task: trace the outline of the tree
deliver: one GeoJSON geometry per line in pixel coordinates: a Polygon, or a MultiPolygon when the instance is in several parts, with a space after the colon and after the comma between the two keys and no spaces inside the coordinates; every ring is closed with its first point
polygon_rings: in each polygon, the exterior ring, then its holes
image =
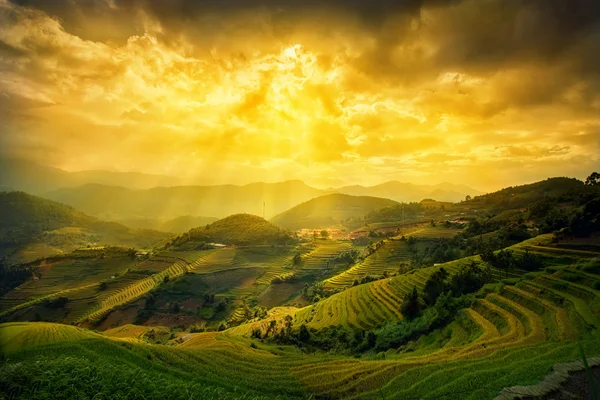
{"type": "Polygon", "coordinates": [[[419,302],[419,298],[416,286],[413,286],[413,289],[411,293],[403,299],[400,310],[403,316],[409,319],[413,319],[419,315],[421,308],[421,306],[419,302]]]}
{"type": "Polygon", "coordinates": [[[476,292],[478,290],[486,283],[490,280],[491,275],[489,269],[480,267],[480,264],[473,260],[467,265],[463,265],[456,274],[452,276],[450,284],[453,293],[457,296],[464,294],[476,292]]]}
{"type": "Polygon", "coordinates": [[[303,342],[309,342],[310,340],[310,333],[306,325],[304,324],[303,323],[300,327],[299,333],[298,335],[298,339],[303,342]]]}
{"type": "Polygon", "coordinates": [[[446,281],[449,275],[447,271],[442,267],[431,274],[429,278],[426,282],[423,292],[423,296],[425,300],[428,305],[433,305],[436,301],[440,294],[441,294],[449,287],[446,281]]]}
{"type": "Polygon", "coordinates": [[[600,185],[600,175],[598,172],[594,172],[588,176],[585,181],[585,185],[592,186],[600,185]]]}
{"type": "Polygon", "coordinates": [[[469,201],[473,198],[469,195],[466,195],[465,200],[465,201],[469,201]]]}
{"type": "Polygon", "coordinates": [[[323,238],[328,238],[329,236],[329,234],[327,230],[323,230],[320,232],[320,236],[323,238]]]}
{"type": "Polygon", "coordinates": [[[511,266],[515,262],[511,251],[502,249],[495,257],[495,259],[491,266],[504,271],[507,278],[508,276],[508,272],[511,266]]]}
{"type": "Polygon", "coordinates": [[[290,315],[286,315],[284,318],[285,334],[288,337],[290,337],[292,332],[293,326],[293,319],[290,315]]]}
{"type": "Polygon", "coordinates": [[[302,259],[301,253],[299,252],[297,252],[294,256],[292,262],[293,266],[297,266],[301,263],[302,259]]]}

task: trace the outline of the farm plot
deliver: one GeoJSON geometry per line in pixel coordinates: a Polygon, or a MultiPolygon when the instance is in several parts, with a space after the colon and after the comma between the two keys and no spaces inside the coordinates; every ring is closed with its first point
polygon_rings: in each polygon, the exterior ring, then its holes
{"type": "Polygon", "coordinates": [[[410,263],[411,255],[406,241],[398,240],[386,240],[382,246],[369,256],[362,262],[339,274],[324,281],[327,288],[338,288],[352,285],[354,280],[358,280],[367,275],[379,276],[384,274],[385,271],[389,272],[393,272],[397,271],[401,263],[410,263]]]}
{"type": "Polygon", "coordinates": [[[334,266],[332,259],[339,254],[350,249],[352,245],[349,241],[321,240],[316,240],[314,246],[310,252],[302,256],[302,260],[299,266],[295,266],[299,276],[313,274],[334,266]]]}
{"type": "Polygon", "coordinates": [[[30,280],[6,294],[0,301],[0,312],[4,312],[22,304],[53,295],[57,296],[79,287],[86,286],[92,286],[106,280],[116,275],[122,275],[128,268],[133,267],[134,263],[128,256],[106,258],[66,260],[52,265],[37,279],[30,280]]]}

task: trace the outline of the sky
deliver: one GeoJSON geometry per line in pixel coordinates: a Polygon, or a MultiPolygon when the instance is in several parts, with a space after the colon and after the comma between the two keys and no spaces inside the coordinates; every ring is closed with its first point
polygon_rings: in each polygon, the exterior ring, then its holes
{"type": "Polygon", "coordinates": [[[313,186],[372,185],[391,180],[424,184],[450,182],[487,190],[536,181],[552,176],[570,176],[582,179],[600,167],[600,2],[593,0],[366,0],[260,0],[86,0],[0,0],[0,156],[25,159],[71,171],[90,170],[134,171],[177,176],[186,183],[213,184],[300,179],[313,186]]]}

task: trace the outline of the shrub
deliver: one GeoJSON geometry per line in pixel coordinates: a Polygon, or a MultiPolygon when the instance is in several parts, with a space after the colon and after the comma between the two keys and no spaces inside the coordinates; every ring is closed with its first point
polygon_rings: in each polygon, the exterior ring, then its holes
{"type": "Polygon", "coordinates": [[[409,295],[404,298],[400,308],[401,314],[408,319],[412,319],[416,317],[420,313],[421,307],[419,302],[419,298],[416,286],[413,286],[413,290],[409,295]]]}
{"type": "Polygon", "coordinates": [[[564,272],[561,277],[563,279],[570,282],[577,282],[582,280],[584,278],[580,275],[568,272],[564,272]]]}
{"type": "Polygon", "coordinates": [[[593,289],[598,290],[600,290],[600,280],[595,280],[592,285],[593,289]]]}
{"type": "Polygon", "coordinates": [[[567,288],[568,285],[566,283],[560,282],[552,282],[551,287],[558,290],[563,290],[567,288]]]}
{"type": "Polygon", "coordinates": [[[228,328],[228,324],[225,322],[221,322],[219,325],[217,330],[219,331],[223,331],[227,329],[228,328]]]}
{"type": "Polygon", "coordinates": [[[61,297],[63,296],[56,298],[45,299],[42,303],[44,307],[52,309],[56,309],[64,307],[68,302],[70,300],[66,297],[61,297]]]}
{"type": "Polygon", "coordinates": [[[251,333],[251,337],[254,338],[260,339],[262,338],[262,334],[261,329],[257,327],[258,328],[254,328],[251,333]]]}
{"type": "Polygon", "coordinates": [[[194,324],[189,327],[189,332],[192,333],[198,333],[205,332],[206,330],[205,326],[201,324],[194,324]]]}

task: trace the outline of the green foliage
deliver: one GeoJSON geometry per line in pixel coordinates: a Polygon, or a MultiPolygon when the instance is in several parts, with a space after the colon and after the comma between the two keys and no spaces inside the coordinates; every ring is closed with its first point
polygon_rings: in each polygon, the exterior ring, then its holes
{"type": "Polygon", "coordinates": [[[0,259],[0,296],[2,296],[14,288],[17,287],[23,283],[35,273],[35,267],[24,265],[12,265],[5,259],[0,259]]]}
{"type": "Polygon", "coordinates": [[[423,291],[423,297],[427,305],[434,305],[436,301],[440,294],[441,294],[448,289],[447,279],[449,275],[447,271],[443,268],[436,269],[426,282],[423,291]]]}
{"type": "Polygon", "coordinates": [[[413,286],[412,292],[404,298],[400,308],[402,315],[408,320],[416,318],[419,314],[421,310],[421,305],[419,300],[419,296],[417,291],[416,286],[413,286]]]}
{"type": "Polygon", "coordinates": [[[192,333],[199,333],[207,331],[205,325],[199,324],[192,324],[189,328],[189,332],[192,333]]]}
{"type": "Polygon", "coordinates": [[[307,282],[304,286],[301,293],[304,298],[311,302],[316,302],[325,297],[326,297],[325,292],[324,286],[323,282],[317,282],[310,286],[307,282]]]}
{"type": "Polygon", "coordinates": [[[583,276],[576,274],[568,272],[565,272],[561,274],[561,279],[571,282],[577,282],[581,281],[585,279],[583,276]]]}
{"type": "Polygon", "coordinates": [[[587,177],[585,181],[585,185],[592,186],[600,185],[600,174],[597,172],[593,172],[587,177]]]}
{"type": "Polygon", "coordinates": [[[282,244],[293,243],[295,240],[289,232],[281,229],[260,217],[248,214],[236,214],[202,227],[193,229],[171,240],[165,247],[170,248],[184,248],[191,243],[206,243],[210,242],[239,245],[249,245],[282,244]]]}
{"type": "Polygon", "coordinates": [[[453,294],[449,292],[440,295],[433,307],[429,307],[424,310],[422,315],[412,319],[404,319],[396,323],[388,323],[375,331],[376,339],[376,349],[382,351],[404,345],[408,342],[450,323],[460,309],[468,307],[471,302],[471,298],[464,296],[456,298],[451,295],[453,294]]]}
{"type": "Polygon", "coordinates": [[[461,295],[475,292],[481,288],[486,283],[490,281],[491,275],[489,268],[482,267],[474,261],[473,261],[466,265],[461,266],[458,272],[452,276],[450,283],[450,288],[455,295],[461,295]]]}
{"type": "Polygon", "coordinates": [[[62,296],[61,297],[45,299],[42,303],[43,306],[50,309],[54,309],[63,308],[69,301],[70,300],[66,297],[62,296]]]}

